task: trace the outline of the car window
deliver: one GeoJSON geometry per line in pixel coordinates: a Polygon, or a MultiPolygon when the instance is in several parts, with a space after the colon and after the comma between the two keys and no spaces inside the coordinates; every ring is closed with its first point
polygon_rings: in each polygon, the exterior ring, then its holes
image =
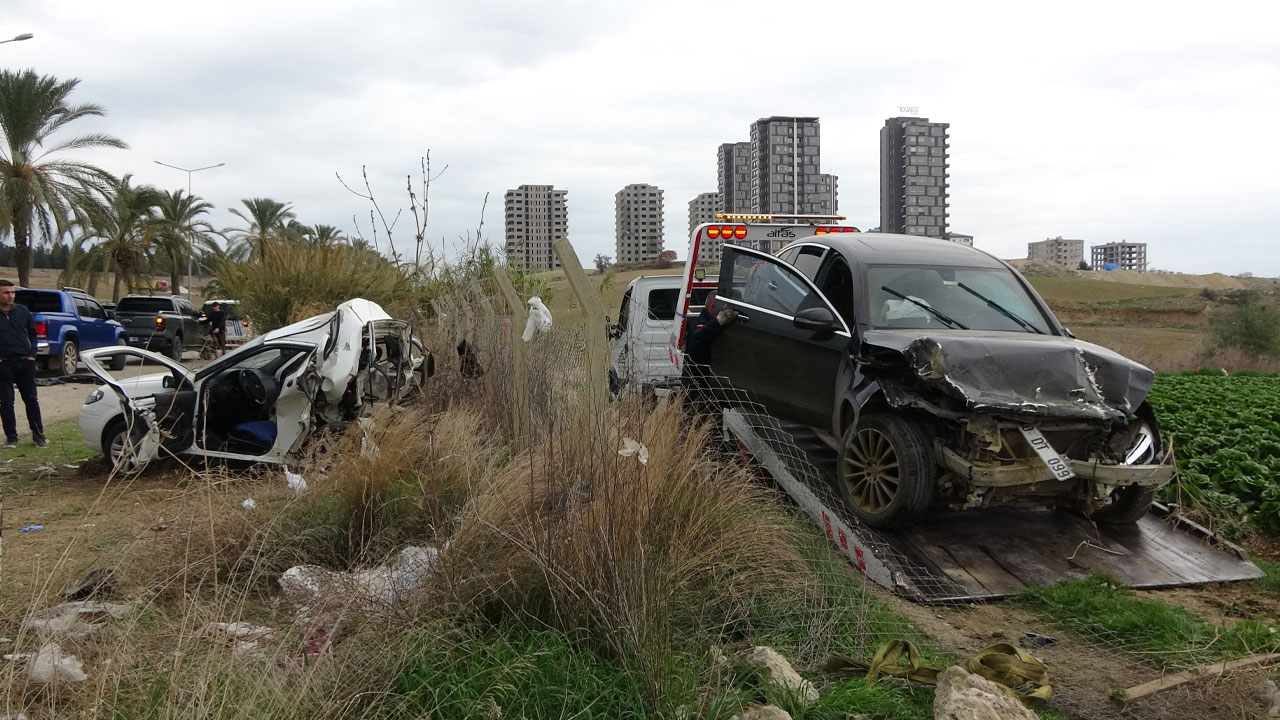
{"type": "Polygon", "coordinates": [[[816,277],[821,261],[826,249],[820,246],[808,245],[799,247],[797,253],[793,260],[789,262],[808,278],[812,280],[816,277]]]}
{"type": "Polygon", "coordinates": [[[107,319],[107,315],[105,310],[101,305],[91,298],[85,298],[84,301],[88,316],[99,319],[107,319]]]}
{"type": "Polygon", "coordinates": [[[85,299],[80,297],[73,297],[77,312],[82,317],[92,317],[87,303],[85,299]]]}
{"type": "Polygon", "coordinates": [[[778,257],[789,264],[795,265],[795,259],[799,252],[799,247],[793,247],[778,254],[778,257]]]}
{"type": "Polygon", "coordinates": [[[727,298],[792,317],[802,309],[820,304],[802,278],[791,269],[772,258],[766,259],[725,248],[724,256],[729,266],[722,265],[721,290],[727,298]]]}
{"type": "Polygon", "coordinates": [[[868,271],[868,290],[872,324],[881,327],[918,328],[940,328],[962,326],[970,330],[1024,332],[1051,332],[1048,322],[1033,299],[1009,270],[1002,268],[964,268],[916,265],[871,266],[868,271]]]}
{"type": "Polygon", "coordinates": [[[235,364],[227,367],[238,369],[255,369],[268,374],[274,374],[292,358],[303,350],[296,347],[290,347],[274,346],[248,356],[239,358],[235,364]]]}
{"type": "Polygon", "coordinates": [[[174,309],[173,299],[159,297],[125,297],[119,301],[117,312],[141,312],[145,313],[170,312],[174,309]]]}
{"type": "Polygon", "coordinates": [[[16,292],[15,302],[26,306],[31,313],[42,312],[62,312],[62,304],[58,295],[53,292],[44,292],[32,290],[20,290],[16,292]]]}

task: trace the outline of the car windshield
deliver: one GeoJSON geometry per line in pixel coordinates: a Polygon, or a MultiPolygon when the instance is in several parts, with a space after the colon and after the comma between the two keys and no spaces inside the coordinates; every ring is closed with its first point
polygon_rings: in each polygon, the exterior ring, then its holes
{"type": "Polygon", "coordinates": [[[174,303],[170,298],[156,297],[127,297],[121,299],[117,307],[117,312],[138,312],[149,313],[174,311],[174,303]]]}
{"type": "Polygon", "coordinates": [[[1004,268],[975,268],[921,265],[881,265],[868,268],[869,307],[872,325],[881,328],[941,328],[1050,334],[1050,326],[1036,303],[1013,274],[1004,268]]]}

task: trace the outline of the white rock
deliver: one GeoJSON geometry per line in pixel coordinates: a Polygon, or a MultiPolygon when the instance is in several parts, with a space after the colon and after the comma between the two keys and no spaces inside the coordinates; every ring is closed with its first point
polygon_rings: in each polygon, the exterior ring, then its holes
{"type": "Polygon", "coordinates": [[[32,682],[43,684],[54,682],[82,682],[87,679],[81,661],[73,656],[63,654],[59,645],[53,642],[49,642],[42,647],[30,665],[29,670],[29,676],[32,682]]]}
{"type": "Polygon", "coordinates": [[[771,648],[763,646],[756,646],[745,658],[747,663],[754,666],[767,668],[769,675],[769,681],[784,688],[795,691],[802,697],[811,703],[819,698],[818,690],[808,681],[801,677],[784,657],[771,648]]]}
{"type": "Polygon", "coordinates": [[[296,566],[285,571],[278,580],[283,592],[296,604],[306,607],[321,599],[354,595],[365,602],[366,607],[393,605],[402,600],[405,594],[420,587],[434,571],[439,561],[440,552],[437,548],[410,546],[403,549],[393,561],[385,565],[354,572],[342,572],[329,570],[313,565],[296,566]]]}
{"type": "Polygon", "coordinates": [[[939,674],[933,707],[935,720],[1036,720],[1037,715],[1026,707],[1017,699],[1007,694],[992,682],[959,666],[952,666],[939,674]]]}
{"type": "Polygon", "coordinates": [[[242,503],[243,509],[248,510],[252,510],[256,508],[256,501],[252,498],[246,498],[242,503]]]}
{"type": "Polygon", "coordinates": [[[764,706],[752,706],[741,712],[733,716],[732,720],[792,720],[792,716],[784,710],[775,706],[769,705],[764,706]]]}

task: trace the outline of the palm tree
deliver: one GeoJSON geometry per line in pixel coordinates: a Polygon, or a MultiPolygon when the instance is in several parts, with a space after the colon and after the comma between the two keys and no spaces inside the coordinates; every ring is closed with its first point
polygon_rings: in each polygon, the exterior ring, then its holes
{"type": "Polygon", "coordinates": [[[313,232],[308,238],[309,244],[315,247],[326,247],[338,245],[346,243],[347,239],[337,227],[322,224],[318,224],[313,227],[313,232]]]}
{"type": "Polygon", "coordinates": [[[95,133],[58,139],[54,136],[70,123],[84,117],[105,115],[105,111],[96,104],[69,105],[68,97],[78,84],[78,79],[60,81],[51,76],[37,76],[33,70],[19,71],[0,70],[0,128],[5,140],[0,146],[0,227],[13,236],[15,261],[21,286],[29,284],[34,233],[43,241],[50,241],[67,230],[77,214],[98,205],[113,179],[109,173],[91,164],[55,157],[59,153],[105,147],[128,148],[124,142],[110,135],[95,133]]]}
{"type": "Polygon", "coordinates": [[[231,255],[246,259],[256,255],[260,260],[265,254],[265,247],[272,239],[278,239],[286,222],[295,218],[290,203],[282,203],[269,198],[242,199],[245,211],[233,208],[230,212],[248,224],[246,229],[232,231],[238,233],[235,246],[231,251],[231,255]]]}
{"type": "Polygon", "coordinates": [[[185,194],[181,189],[171,192],[165,192],[159,207],[161,222],[157,225],[158,231],[155,235],[156,252],[165,262],[169,269],[172,292],[178,292],[183,269],[199,251],[215,243],[213,236],[215,232],[208,222],[198,218],[215,207],[198,196],[185,194]]]}
{"type": "Polygon", "coordinates": [[[131,186],[131,175],[126,175],[114,184],[111,202],[106,207],[87,213],[88,234],[101,241],[96,247],[86,253],[86,261],[91,259],[114,272],[113,302],[120,300],[122,283],[132,284],[148,267],[148,254],[161,223],[159,209],[165,199],[165,194],[151,186],[131,186]]]}

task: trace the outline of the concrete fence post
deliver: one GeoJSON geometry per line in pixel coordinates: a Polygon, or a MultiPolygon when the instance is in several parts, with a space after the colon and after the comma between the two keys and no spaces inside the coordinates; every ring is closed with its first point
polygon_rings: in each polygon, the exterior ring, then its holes
{"type": "Polygon", "coordinates": [[[494,266],[493,271],[495,280],[510,310],[511,316],[510,343],[512,348],[514,432],[518,445],[528,441],[530,434],[528,370],[525,359],[525,344],[522,337],[523,321],[527,316],[527,310],[507,275],[506,266],[494,266]]]}
{"type": "Polygon", "coordinates": [[[585,273],[577,255],[567,237],[553,242],[553,248],[558,258],[572,291],[585,315],[586,327],[586,347],[588,378],[588,400],[597,417],[601,417],[607,406],[609,398],[608,375],[609,350],[607,341],[605,313],[597,292],[585,273]]]}

